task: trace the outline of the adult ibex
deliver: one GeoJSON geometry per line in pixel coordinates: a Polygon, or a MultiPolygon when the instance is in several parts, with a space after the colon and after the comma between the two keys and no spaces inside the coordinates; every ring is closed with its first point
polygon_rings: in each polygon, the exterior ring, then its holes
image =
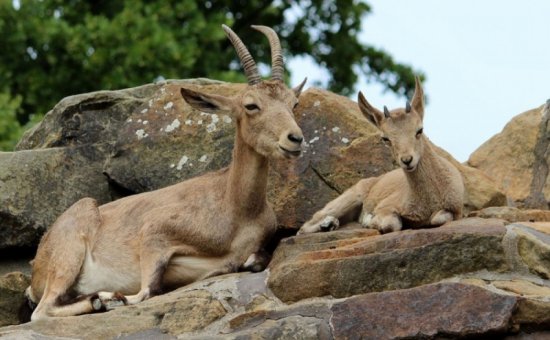
{"type": "Polygon", "coordinates": [[[395,159],[400,168],[375,178],[363,179],[328,204],[301,227],[299,233],[308,233],[334,229],[351,220],[358,220],[362,226],[376,229],[383,233],[401,230],[404,224],[413,227],[442,225],[446,222],[462,217],[464,187],[461,174],[450,162],[437,154],[428,138],[423,134],[424,101],[422,87],[417,77],[415,91],[411,104],[407,102],[406,107],[390,111],[385,106],[383,112],[373,107],[359,91],[359,107],[365,117],[382,132],[384,142],[390,146],[395,159]]]}
{"type": "Polygon", "coordinates": [[[163,288],[180,286],[215,275],[232,272],[244,265],[248,265],[276,228],[276,217],[266,198],[269,159],[298,157],[301,153],[303,136],[294,119],[293,112],[305,81],[292,90],[284,84],[283,59],[279,39],[273,29],[263,26],[251,26],[268,37],[272,54],[272,76],[270,80],[262,80],[255,63],[246,47],[235,33],[224,24],[223,29],[237,51],[248,80],[248,86],[239,94],[230,98],[182,88],[181,93],[186,102],[194,108],[204,112],[230,114],[236,122],[236,130],[232,161],[229,167],[158,190],[127,197],[98,207],[96,200],[88,198],[78,201],[59,217],[42,239],[32,266],[32,282],[27,291],[28,298],[38,304],[31,317],[32,320],[56,316],[70,316],[108,309],[125,304],[134,304],[161,293],[163,288]]]}

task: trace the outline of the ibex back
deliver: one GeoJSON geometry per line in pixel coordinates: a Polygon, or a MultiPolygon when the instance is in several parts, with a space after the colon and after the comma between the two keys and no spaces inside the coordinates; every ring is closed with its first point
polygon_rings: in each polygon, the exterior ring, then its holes
{"type": "Polygon", "coordinates": [[[260,77],[255,63],[244,44],[232,30],[225,26],[224,30],[236,49],[248,79],[248,86],[239,94],[231,98],[181,88],[183,99],[194,108],[204,112],[230,114],[237,123],[232,163],[226,168],[158,190],[128,197],[100,206],[92,199],[82,199],[62,214],[42,239],[32,266],[32,284],[27,290],[27,297],[38,304],[31,318],[34,320],[47,317],[76,315],[126,304],[134,304],[162,292],[163,288],[181,286],[204,278],[237,270],[258,252],[276,228],[276,217],[266,198],[269,158],[295,158],[301,154],[303,136],[294,119],[293,112],[305,81],[294,89],[289,89],[283,82],[284,69],[279,39],[273,30],[264,26],[252,26],[268,37],[272,52],[272,79],[263,81],[260,77]]]}

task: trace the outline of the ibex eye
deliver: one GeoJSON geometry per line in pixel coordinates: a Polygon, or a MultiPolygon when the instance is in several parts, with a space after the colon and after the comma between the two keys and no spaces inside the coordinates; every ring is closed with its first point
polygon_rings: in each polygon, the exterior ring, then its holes
{"type": "Polygon", "coordinates": [[[297,107],[299,103],[297,102],[296,102],[293,107],[293,110],[297,108],[295,107],[297,107]]]}
{"type": "Polygon", "coordinates": [[[416,135],[417,137],[421,135],[423,132],[423,128],[421,128],[417,131],[416,135]]]}
{"type": "Polygon", "coordinates": [[[245,105],[245,108],[250,111],[260,110],[259,109],[259,107],[255,104],[249,104],[245,105]]]}
{"type": "Polygon", "coordinates": [[[383,142],[387,144],[391,144],[391,143],[390,139],[384,136],[382,138],[383,142]]]}

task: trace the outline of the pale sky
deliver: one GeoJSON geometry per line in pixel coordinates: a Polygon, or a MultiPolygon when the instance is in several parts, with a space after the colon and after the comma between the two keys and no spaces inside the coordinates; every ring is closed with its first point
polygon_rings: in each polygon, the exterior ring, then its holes
{"type": "MultiPolygon", "coordinates": [[[[428,76],[423,88],[429,97],[423,129],[433,142],[445,149],[460,161],[466,161],[471,153],[492,136],[500,131],[511,118],[523,112],[541,105],[550,97],[550,1],[539,0],[529,1],[492,0],[476,1],[471,0],[461,1],[421,0],[410,1],[386,0],[368,0],[373,12],[363,21],[360,40],[389,52],[397,61],[407,63],[424,72],[428,76]]],[[[385,105],[391,108],[404,106],[404,102],[375,84],[367,84],[363,79],[358,86],[370,103],[379,108],[385,105]]],[[[288,64],[292,73],[292,84],[297,84],[306,75],[311,80],[326,81],[326,72],[317,69],[306,59],[295,59],[288,64]]]]}

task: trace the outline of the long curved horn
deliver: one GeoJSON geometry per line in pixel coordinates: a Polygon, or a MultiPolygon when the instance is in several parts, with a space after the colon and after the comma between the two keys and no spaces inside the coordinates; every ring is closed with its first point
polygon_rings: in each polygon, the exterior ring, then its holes
{"type": "Polygon", "coordinates": [[[222,27],[226,34],[229,39],[235,48],[244,69],[245,74],[248,80],[248,85],[253,85],[261,82],[261,78],[258,71],[256,64],[254,60],[246,47],[239,37],[227,26],[222,24],[222,27]]]}
{"type": "Polygon", "coordinates": [[[250,26],[256,30],[266,35],[269,41],[270,45],[272,60],[272,79],[277,80],[284,81],[284,64],[281,46],[278,36],[274,30],[269,27],[265,26],[255,25],[250,26]]]}

